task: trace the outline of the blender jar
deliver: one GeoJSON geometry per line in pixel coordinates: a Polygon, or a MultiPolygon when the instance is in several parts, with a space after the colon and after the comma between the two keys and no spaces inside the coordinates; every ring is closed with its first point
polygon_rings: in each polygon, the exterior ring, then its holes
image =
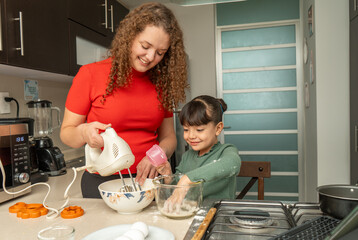
{"type": "Polygon", "coordinates": [[[34,119],[34,138],[36,138],[48,136],[52,133],[53,129],[59,128],[61,124],[60,117],[60,109],[57,107],[52,107],[52,102],[51,102],[47,100],[39,100],[37,101],[31,101],[27,103],[28,109],[28,113],[30,118],[34,119]],[[52,125],[52,111],[55,111],[57,114],[57,125],[55,126],[52,125]]]}

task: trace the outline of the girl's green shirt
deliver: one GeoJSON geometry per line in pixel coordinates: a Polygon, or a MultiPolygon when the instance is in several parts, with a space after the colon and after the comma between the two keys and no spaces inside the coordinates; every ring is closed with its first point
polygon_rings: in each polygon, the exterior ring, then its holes
{"type": "Polygon", "coordinates": [[[191,149],[184,153],[181,161],[176,168],[176,173],[186,174],[192,182],[196,182],[202,180],[204,181],[203,198],[214,199],[235,199],[236,195],[236,177],[240,170],[241,160],[236,147],[231,144],[222,144],[219,142],[210,149],[210,151],[202,156],[198,156],[198,152],[191,149]]]}

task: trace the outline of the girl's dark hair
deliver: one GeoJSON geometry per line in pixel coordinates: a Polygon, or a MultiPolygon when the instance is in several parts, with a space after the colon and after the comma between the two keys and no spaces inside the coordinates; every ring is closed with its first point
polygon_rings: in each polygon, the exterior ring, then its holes
{"type": "Polygon", "coordinates": [[[196,126],[205,125],[209,123],[209,122],[213,122],[217,124],[222,121],[222,117],[223,113],[227,110],[227,105],[223,99],[215,98],[211,96],[206,95],[202,95],[195,98],[186,104],[182,109],[179,115],[179,118],[182,125],[196,126]]]}

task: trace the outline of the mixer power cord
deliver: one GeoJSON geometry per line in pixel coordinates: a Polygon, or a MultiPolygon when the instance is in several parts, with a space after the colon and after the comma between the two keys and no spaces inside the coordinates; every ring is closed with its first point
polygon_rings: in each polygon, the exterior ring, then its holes
{"type": "Polygon", "coordinates": [[[17,194],[27,190],[28,189],[37,185],[44,185],[49,188],[48,189],[47,193],[44,199],[43,200],[43,205],[46,209],[50,210],[49,211],[46,217],[48,219],[53,219],[57,217],[64,208],[68,205],[69,199],[68,192],[75,180],[77,176],[77,171],[81,171],[83,167],[76,168],[72,167],[73,173],[74,171],[74,175],[73,179],[66,189],[64,195],[65,203],[58,209],[52,208],[46,205],[45,203],[48,196],[51,190],[50,184],[42,182],[36,183],[16,192],[10,192],[6,189],[5,184],[5,179],[6,177],[4,168],[1,159],[0,160],[0,165],[2,176],[3,176],[2,185],[3,190],[8,194],[17,194]]]}

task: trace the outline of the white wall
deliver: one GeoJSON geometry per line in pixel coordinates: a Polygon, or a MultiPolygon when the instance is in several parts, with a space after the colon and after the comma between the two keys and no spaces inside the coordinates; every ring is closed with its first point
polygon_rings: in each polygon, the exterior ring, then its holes
{"type": "Polygon", "coordinates": [[[316,0],[316,54],[317,62],[316,66],[317,86],[317,135],[318,185],[341,183],[349,183],[350,179],[350,159],[349,125],[349,12],[348,1],[336,0],[316,0]]]}
{"type": "MultiPolygon", "coordinates": [[[[27,117],[28,115],[26,101],[24,98],[24,80],[38,80],[39,96],[40,100],[48,100],[52,102],[52,106],[60,107],[61,111],[61,122],[63,118],[66,97],[71,85],[70,76],[61,76],[57,74],[46,73],[38,71],[24,71],[19,68],[15,68],[2,65],[0,67],[1,71],[0,78],[0,92],[9,92],[9,96],[15,98],[19,104],[19,117],[27,117]],[[13,71],[17,69],[17,74],[13,71]],[[12,74],[10,75],[4,75],[6,74],[12,74]]],[[[53,134],[49,137],[51,137],[55,146],[59,147],[64,154],[66,161],[84,155],[84,151],[82,148],[78,149],[73,149],[63,144],[59,137],[60,128],[54,129],[53,134]]],[[[11,114],[1,114],[0,118],[15,118],[17,108],[15,102],[10,102],[11,114]]],[[[54,119],[54,123],[58,120],[54,119]]]]}
{"type": "Polygon", "coordinates": [[[309,64],[304,64],[304,81],[309,83],[310,103],[309,107],[305,108],[304,153],[305,201],[317,201],[317,196],[316,187],[321,185],[342,183],[343,184],[348,184],[350,179],[349,142],[349,15],[348,1],[336,0],[303,0],[302,22],[304,31],[304,35],[307,39],[308,45],[308,49],[313,52],[312,56],[314,65],[313,73],[314,80],[312,85],[310,82],[310,68],[309,64]],[[314,32],[313,36],[309,37],[307,23],[307,11],[311,5],[314,9],[314,32]]]}
{"type": "Polygon", "coordinates": [[[184,7],[174,4],[166,4],[166,6],[172,10],[176,16],[183,31],[185,48],[189,58],[189,75],[191,98],[204,94],[216,96],[216,71],[215,48],[215,26],[214,5],[209,5],[184,7]]]}

